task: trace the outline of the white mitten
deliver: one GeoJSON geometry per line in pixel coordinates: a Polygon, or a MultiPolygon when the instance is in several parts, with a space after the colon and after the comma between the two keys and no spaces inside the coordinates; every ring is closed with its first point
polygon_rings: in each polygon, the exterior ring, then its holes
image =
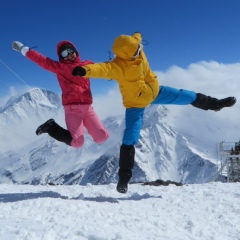
{"type": "Polygon", "coordinates": [[[12,47],[15,51],[19,51],[20,52],[25,56],[28,51],[29,51],[29,47],[25,46],[20,42],[19,41],[15,41],[12,43],[12,47]]]}

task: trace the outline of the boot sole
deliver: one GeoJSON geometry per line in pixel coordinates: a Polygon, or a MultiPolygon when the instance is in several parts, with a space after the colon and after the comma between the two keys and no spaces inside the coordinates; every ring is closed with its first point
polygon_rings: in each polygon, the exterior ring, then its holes
{"type": "Polygon", "coordinates": [[[127,193],[127,189],[118,189],[117,187],[117,191],[120,193],[127,193]]]}
{"type": "Polygon", "coordinates": [[[118,186],[118,184],[116,190],[120,193],[126,193],[128,191],[128,187],[126,186],[127,187],[118,186]]]}
{"type": "Polygon", "coordinates": [[[233,96],[234,99],[232,103],[228,105],[218,109],[216,110],[212,110],[216,112],[217,112],[221,110],[226,107],[231,107],[235,105],[237,101],[238,100],[234,97],[233,96]]]}

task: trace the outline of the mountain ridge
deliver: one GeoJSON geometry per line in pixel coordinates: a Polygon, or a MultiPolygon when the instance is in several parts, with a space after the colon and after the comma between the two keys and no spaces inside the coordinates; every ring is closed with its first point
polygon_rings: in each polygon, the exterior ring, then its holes
{"type": "MultiPolygon", "coordinates": [[[[97,184],[105,184],[117,181],[118,177],[117,173],[118,169],[119,150],[125,123],[123,115],[115,116],[109,116],[102,121],[110,133],[110,138],[104,143],[98,145],[93,142],[90,136],[86,132],[84,146],[80,149],[75,149],[64,144],[56,141],[45,134],[38,136],[34,134],[36,127],[47,119],[54,118],[64,125],[64,116],[61,104],[61,97],[57,94],[50,91],[36,88],[16,98],[10,99],[0,111],[0,125],[8,126],[9,123],[14,126],[13,131],[28,137],[30,141],[22,141],[22,145],[15,149],[6,149],[0,153],[0,183],[4,183],[9,182],[23,184],[45,184],[49,183],[56,184],[77,184],[84,185],[88,183],[97,184]],[[30,126],[33,121],[35,123],[30,126]]],[[[133,171],[132,182],[137,182],[152,181],[158,179],[176,181],[186,183],[202,183],[210,181],[216,172],[217,166],[212,160],[193,148],[182,134],[176,131],[173,126],[168,125],[168,120],[169,110],[164,106],[153,106],[148,107],[145,111],[144,120],[139,142],[136,145],[135,165],[133,171]]]]}

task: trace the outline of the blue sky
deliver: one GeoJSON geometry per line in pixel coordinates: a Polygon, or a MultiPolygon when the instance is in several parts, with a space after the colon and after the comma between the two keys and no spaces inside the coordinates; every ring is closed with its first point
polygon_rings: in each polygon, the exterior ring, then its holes
{"type": "MultiPolygon", "coordinates": [[[[124,0],[119,1],[107,0],[92,0],[85,1],[71,0],[45,0],[39,1],[25,0],[19,1],[1,0],[0,7],[1,11],[0,18],[0,27],[2,31],[0,38],[0,86],[0,97],[6,95],[12,87],[19,89],[25,87],[23,81],[30,86],[45,88],[57,92],[61,92],[55,76],[51,73],[44,70],[12,49],[10,44],[15,40],[20,41],[30,47],[37,46],[36,50],[57,61],[56,48],[57,43],[65,39],[72,41],[78,49],[82,60],[89,59],[95,62],[107,61],[109,57],[109,51],[115,38],[122,34],[131,34],[136,31],[140,31],[143,35],[144,42],[149,44],[144,46],[152,71],[167,71],[172,65],[187,68],[190,64],[202,61],[215,61],[226,64],[238,63],[240,59],[240,0],[203,0],[199,1],[187,0],[140,0],[136,1],[124,0]],[[15,72],[21,79],[16,76],[9,68],[15,72]]],[[[105,94],[110,89],[116,86],[115,81],[92,79],[91,84],[94,96],[105,94]]]]}

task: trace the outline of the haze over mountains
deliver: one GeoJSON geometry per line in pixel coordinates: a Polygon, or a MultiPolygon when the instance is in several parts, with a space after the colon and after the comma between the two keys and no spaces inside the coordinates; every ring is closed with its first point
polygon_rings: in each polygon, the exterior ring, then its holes
{"type": "MultiPolygon", "coordinates": [[[[51,138],[46,134],[39,136],[35,135],[36,128],[48,119],[53,118],[65,128],[64,116],[61,101],[61,96],[51,91],[35,88],[21,95],[10,98],[5,105],[0,108],[0,183],[20,183],[43,184],[49,183],[58,184],[79,184],[84,185],[88,183],[97,184],[105,184],[117,182],[117,177],[119,153],[124,126],[124,113],[107,117],[102,121],[110,133],[110,138],[104,143],[99,145],[95,144],[87,133],[83,148],[79,149],[72,148],[51,138]]],[[[217,140],[214,144],[211,140],[218,137],[218,132],[215,124],[211,126],[201,126],[187,129],[187,124],[194,115],[185,114],[185,119],[177,115],[175,109],[180,108],[184,111],[201,114],[213,118],[214,114],[195,109],[191,106],[170,106],[151,106],[145,109],[144,122],[139,143],[136,146],[136,161],[133,173],[132,182],[139,182],[152,181],[157,179],[170,180],[185,183],[206,183],[213,179],[217,170],[217,140]],[[202,134],[195,134],[198,130],[202,134]]]]}

